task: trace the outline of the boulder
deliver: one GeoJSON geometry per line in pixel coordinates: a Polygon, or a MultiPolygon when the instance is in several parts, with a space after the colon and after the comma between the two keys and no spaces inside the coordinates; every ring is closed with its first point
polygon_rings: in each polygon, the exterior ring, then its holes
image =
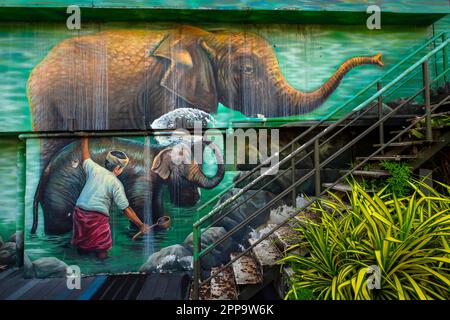
{"type": "MultiPolygon", "coordinates": [[[[207,255],[203,257],[201,263],[203,268],[208,269],[222,264],[229,261],[229,255],[233,247],[233,240],[230,238],[228,238],[207,255]]],[[[212,244],[216,242],[226,234],[226,230],[222,227],[212,227],[202,232],[201,243],[201,248],[204,249],[212,244]]],[[[185,246],[192,250],[193,246],[193,238],[192,233],[187,236],[184,242],[184,246],[185,246]]]]}
{"type": "Polygon", "coordinates": [[[68,265],[55,257],[43,257],[45,258],[40,258],[32,262],[35,274],[37,278],[49,278],[64,277],[66,276],[66,272],[68,265]]]}
{"type": "Polygon", "coordinates": [[[192,269],[192,253],[188,249],[181,245],[177,244],[164,248],[157,252],[156,252],[149,256],[148,260],[140,267],[139,271],[147,273],[158,272],[168,272],[187,271],[192,269]]]}
{"type": "MultiPolygon", "coordinates": [[[[275,197],[273,193],[266,191],[260,191],[249,200],[249,197],[257,192],[253,190],[250,190],[241,196],[239,201],[247,200],[244,204],[235,209],[224,218],[217,222],[216,226],[222,227],[227,231],[229,231],[259,209],[266,205],[270,201],[275,197]]],[[[232,235],[233,240],[239,243],[245,240],[246,235],[253,229],[255,229],[261,225],[266,223],[269,217],[270,210],[265,210],[259,213],[258,215],[232,235]]],[[[233,188],[221,197],[218,204],[222,203],[240,191],[238,188],[233,188]]],[[[221,212],[215,216],[219,219],[221,216],[221,212]]],[[[226,208],[223,213],[224,213],[230,209],[226,208]]]]}
{"type": "Polygon", "coordinates": [[[24,253],[23,258],[24,277],[25,278],[34,278],[35,276],[34,267],[30,259],[26,253],[24,253]]]}
{"type": "Polygon", "coordinates": [[[16,244],[13,242],[4,242],[0,249],[0,265],[14,265],[16,262],[16,252],[17,254],[16,244]]]}
{"type": "Polygon", "coordinates": [[[22,250],[24,242],[24,235],[22,231],[17,231],[17,232],[10,236],[9,239],[10,242],[15,242],[19,251],[22,250]]]}

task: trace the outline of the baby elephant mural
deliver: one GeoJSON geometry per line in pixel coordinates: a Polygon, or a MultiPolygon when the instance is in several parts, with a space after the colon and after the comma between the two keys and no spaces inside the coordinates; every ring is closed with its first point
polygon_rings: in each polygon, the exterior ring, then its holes
{"type": "MultiPolygon", "coordinates": [[[[368,64],[383,66],[381,55],[354,57],[342,63],[335,73],[320,87],[310,92],[303,92],[292,87],[283,76],[275,53],[271,44],[258,35],[246,32],[208,31],[190,26],[182,26],[169,30],[111,30],[67,39],[56,45],[32,72],[27,83],[27,90],[32,113],[33,129],[39,131],[147,129],[153,121],[171,110],[184,107],[200,109],[209,113],[217,112],[218,102],[251,118],[260,114],[271,117],[298,115],[310,112],[318,107],[332,94],[348,71],[357,66],[368,64]]],[[[50,144],[43,148],[43,154],[50,150],[59,148],[50,144]]]]}
{"type": "Polygon", "coordinates": [[[86,184],[86,167],[83,163],[87,157],[93,160],[97,165],[109,167],[107,160],[111,158],[111,150],[118,150],[125,155],[127,164],[120,168],[113,168],[113,172],[120,181],[125,192],[124,200],[135,213],[140,221],[150,224],[155,222],[164,215],[163,200],[163,187],[166,183],[171,194],[170,199],[175,205],[194,205],[200,197],[198,188],[211,189],[218,185],[224,176],[223,157],[220,150],[216,145],[209,141],[198,142],[213,149],[216,157],[217,167],[216,173],[211,177],[206,176],[203,172],[200,164],[191,159],[191,149],[195,148],[195,144],[188,146],[183,143],[166,147],[149,146],[141,142],[119,138],[101,138],[99,139],[89,139],[89,156],[84,155],[83,144],[78,141],[73,142],[54,155],[43,171],[36,191],[33,207],[33,219],[32,234],[36,232],[38,224],[38,205],[42,206],[44,217],[44,229],[46,234],[61,234],[72,231],[74,208],[79,206],[80,199],[86,193],[88,198],[93,198],[92,192],[98,192],[98,189],[85,192],[86,184]]]}

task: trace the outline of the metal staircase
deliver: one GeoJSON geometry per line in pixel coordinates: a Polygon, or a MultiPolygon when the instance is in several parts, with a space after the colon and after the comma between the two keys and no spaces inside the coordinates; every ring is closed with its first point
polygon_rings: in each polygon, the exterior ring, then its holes
{"type": "Polygon", "coordinates": [[[265,174],[254,178],[257,171],[271,163],[272,156],[237,179],[231,187],[223,191],[197,210],[198,218],[193,226],[194,262],[193,280],[191,295],[192,299],[248,299],[269,282],[276,278],[274,272],[279,272],[275,264],[281,252],[289,247],[288,243],[280,244],[285,238],[281,234],[292,231],[288,226],[291,219],[301,220],[301,213],[331,190],[347,191],[351,187],[344,183],[349,176],[380,177],[390,175],[386,171],[378,169],[364,170],[365,164],[384,160],[407,161],[413,168],[417,168],[448,144],[450,137],[450,128],[445,126],[433,127],[433,119],[447,112],[450,101],[448,55],[449,40],[445,32],[435,36],[417,48],[378,79],[359,92],[352,98],[323,119],[310,127],[282,148],[279,153],[288,152],[287,156],[281,157],[277,165],[267,170],[265,174]],[[228,262],[211,270],[202,272],[202,259],[264,212],[277,207],[282,200],[292,194],[295,198],[296,188],[313,178],[315,182],[315,196],[287,216],[282,222],[272,226],[261,237],[248,239],[248,245],[240,252],[232,253],[228,262]],[[264,206],[251,213],[213,244],[201,248],[201,236],[208,229],[216,225],[283,175],[290,175],[299,163],[309,156],[314,157],[314,167],[301,177],[293,177],[292,184],[277,195],[264,206]],[[379,138],[378,144],[374,144],[370,154],[359,157],[349,170],[341,171],[341,175],[336,181],[326,184],[322,183],[321,170],[344,152],[372,133],[377,133],[379,138]],[[349,127],[372,113],[377,115],[362,131],[334,154],[322,159],[319,152],[321,146],[331,142],[349,127]],[[401,129],[391,132],[385,132],[385,124],[414,102],[420,103],[423,108],[423,114],[410,119],[403,117],[401,129]],[[204,211],[217,202],[223,195],[243,181],[246,181],[243,188],[205,214],[204,211]],[[385,102],[396,100],[399,90],[408,91],[408,98],[403,100],[393,108],[385,108],[385,102]],[[311,139],[305,139],[314,130],[320,129],[324,124],[328,125],[311,139]],[[433,96],[432,89],[444,85],[444,91],[433,96]],[[350,109],[352,109],[336,121],[327,123],[330,119],[350,109]],[[419,88],[412,86],[410,82],[422,79],[423,86],[419,88]],[[423,132],[423,138],[411,137],[412,130],[423,132]],[[229,293],[224,294],[216,288],[228,288],[229,293]],[[270,175],[270,171],[281,168],[276,175],[270,175]]]}

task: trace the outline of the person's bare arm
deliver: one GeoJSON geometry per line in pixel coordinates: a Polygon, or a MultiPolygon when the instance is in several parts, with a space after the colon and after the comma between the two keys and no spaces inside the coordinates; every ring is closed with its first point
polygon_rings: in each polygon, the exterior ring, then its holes
{"type": "Polygon", "coordinates": [[[87,137],[84,137],[82,138],[81,139],[82,157],[83,161],[84,161],[90,158],[89,146],[88,139],[87,137]]]}
{"type": "Polygon", "coordinates": [[[143,223],[139,218],[131,207],[127,207],[123,212],[143,233],[145,233],[149,231],[149,226],[143,223]]]}

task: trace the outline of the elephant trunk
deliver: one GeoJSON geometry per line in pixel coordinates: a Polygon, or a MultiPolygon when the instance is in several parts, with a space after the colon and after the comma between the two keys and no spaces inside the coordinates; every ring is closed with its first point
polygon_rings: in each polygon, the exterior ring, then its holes
{"type": "Polygon", "coordinates": [[[278,95],[281,101],[281,105],[288,105],[288,115],[295,115],[307,113],[312,111],[318,107],[332,94],[348,71],[358,66],[368,64],[373,64],[382,67],[384,65],[381,59],[382,55],[380,53],[372,57],[364,56],[351,58],[341,64],[337,71],[319,88],[310,92],[302,92],[294,88],[284,80],[279,87],[279,93],[278,95]]]}
{"type": "Polygon", "coordinates": [[[212,189],[220,183],[223,178],[224,174],[224,170],[223,157],[221,152],[219,148],[215,144],[210,141],[204,141],[203,143],[210,146],[215,152],[216,161],[217,165],[217,169],[216,174],[212,177],[207,177],[203,172],[200,165],[197,163],[193,163],[189,165],[188,180],[193,182],[197,185],[202,188],[208,189],[212,189]]]}

